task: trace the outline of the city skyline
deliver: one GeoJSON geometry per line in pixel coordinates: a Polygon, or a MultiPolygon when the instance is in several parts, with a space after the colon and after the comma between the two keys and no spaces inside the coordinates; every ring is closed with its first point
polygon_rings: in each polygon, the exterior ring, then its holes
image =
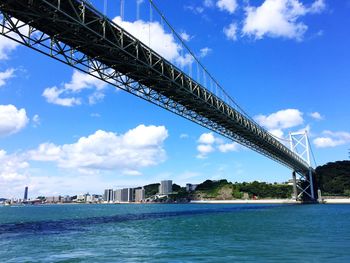
{"type": "MultiPolygon", "coordinates": [[[[34,196],[64,191],[95,192],[101,191],[110,185],[116,188],[130,187],[170,179],[182,185],[189,183],[198,183],[206,179],[227,179],[231,181],[252,181],[283,182],[291,178],[291,171],[272,161],[186,120],[59,63],[5,38],[0,37],[0,197],[22,196],[24,186],[28,185],[34,196]]],[[[272,27],[264,10],[272,1],[266,0],[259,3],[244,3],[240,1],[188,1],[156,2],[179,33],[215,77],[236,100],[253,118],[276,136],[286,138],[291,131],[308,130],[318,164],[347,159],[350,139],[348,99],[349,95],[349,50],[350,38],[346,28],[341,28],[342,23],[350,22],[347,14],[350,9],[349,2],[336,3],[329,1],[293,1],[300,4],[299,8],[287,5],[271,9],[270,19],[278,19],[285,23],[279,28],[272,27]],[[257,19],[262,19],[267,22],[258,28],[257,19]]],[[[126,5],[125,19],[130,29],[136,26],[134,10],[126,5]]],[[[147,5],[142,3],[140,17],[144,24],[148,24],[147,5]]],[[[118,20],[118,11],[109,4],[108,16],[118,20]]],[[[167,34],[161,31],[153,38],[160,43],[167,34]]],[[[97,1],[91,1],[102,11],[102,4],[97,1]]]]}

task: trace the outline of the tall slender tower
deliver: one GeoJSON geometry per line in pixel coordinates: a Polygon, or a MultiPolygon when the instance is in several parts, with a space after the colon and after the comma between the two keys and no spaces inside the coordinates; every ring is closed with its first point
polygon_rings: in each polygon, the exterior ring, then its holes
{"type": "Polygon", "coordinates": [[[24,196],[24,200],[27,200],[28,198],[28,186],[25,187],[24,196]]]}

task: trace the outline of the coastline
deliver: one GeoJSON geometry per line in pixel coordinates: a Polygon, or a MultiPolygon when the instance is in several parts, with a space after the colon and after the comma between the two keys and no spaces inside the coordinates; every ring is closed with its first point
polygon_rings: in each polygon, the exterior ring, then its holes
{"type": "Polygon", "coordinates": [[[242,200],[236,199],[234,200],[194,200],[190,201],[190,203],[197,204],[299,204],[302,202],[294,200],[290,199],[269,199],[249,200],[242,200]]]}
{"type": "Polygon", "coordinates": [[[350,204],[350,198],[323,198],[322,201],[322,203],[327,204],[350,204]]]}

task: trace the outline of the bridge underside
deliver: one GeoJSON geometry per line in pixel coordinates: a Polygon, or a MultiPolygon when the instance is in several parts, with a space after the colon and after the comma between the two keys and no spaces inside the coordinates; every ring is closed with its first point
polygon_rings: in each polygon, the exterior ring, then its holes
{"type": "Polygon", "coordinates": [[[96,77],[126,91],[186,118],[220,134],[276,161],[292,169],[304,177],[308,181],[309,167],[305,161],[277,140],[264,129],[248,117],[202,86],[171,63],[155,52],[83,1],[73,0],[0,0],[0,8],[2,15],[2,30],[1,34],[33,49],[96,77]]]}

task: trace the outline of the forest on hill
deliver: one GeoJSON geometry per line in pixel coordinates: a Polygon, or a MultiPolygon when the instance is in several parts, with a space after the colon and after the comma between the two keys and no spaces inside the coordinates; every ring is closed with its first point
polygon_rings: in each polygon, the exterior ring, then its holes
{"type": "Polygon", "coordinates": [[[317,184],[323,195],[333,195],[346,196],[350,196],[350,161],[345,160],[341,161],[331,162],[316,168],[316,174],[317,184]]]}

